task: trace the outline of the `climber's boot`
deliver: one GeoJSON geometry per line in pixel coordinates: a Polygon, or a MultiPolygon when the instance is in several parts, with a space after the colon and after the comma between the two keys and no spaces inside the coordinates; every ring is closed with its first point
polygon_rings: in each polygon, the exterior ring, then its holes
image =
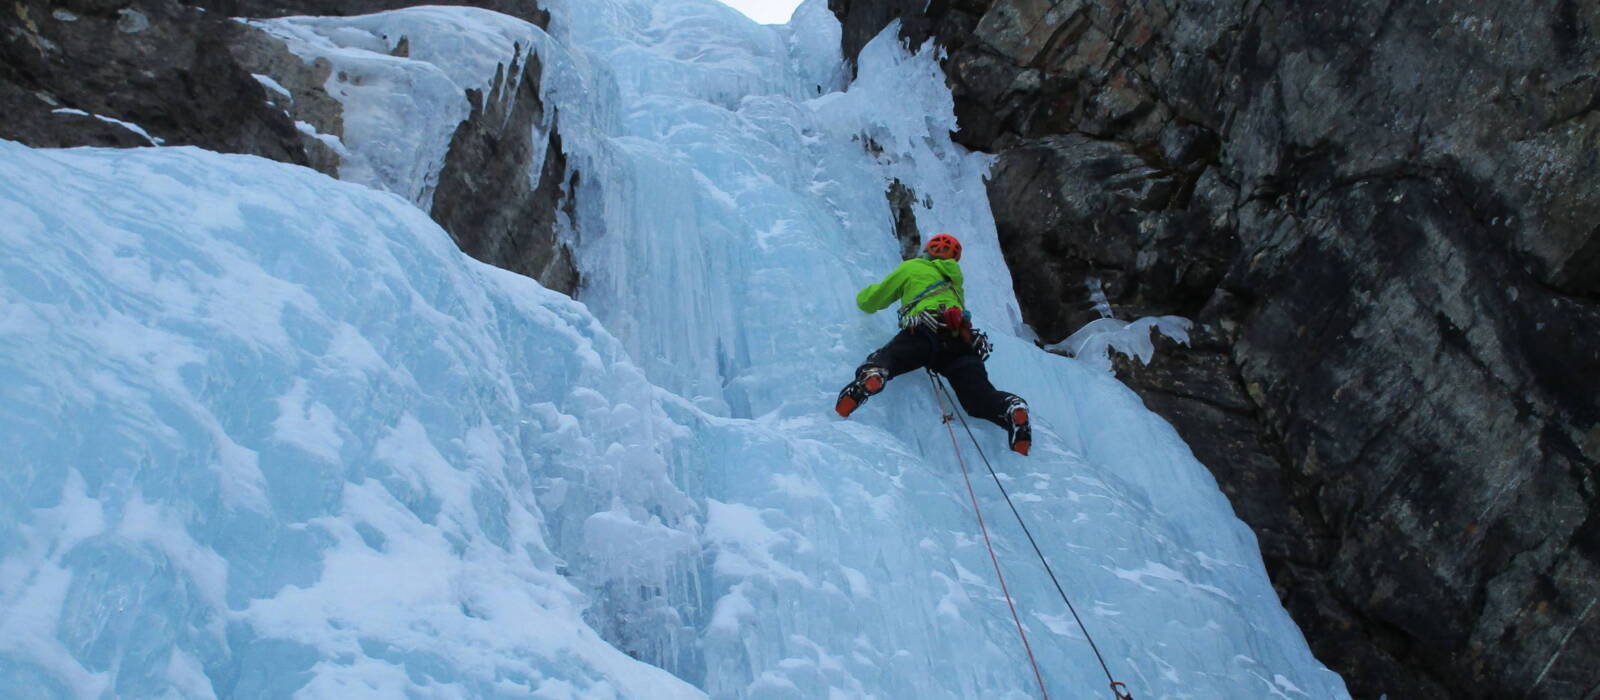
{"type": "Polygon", "coordinates": [[[1019,397],[1013,397],[1008,401],[1005,414],[1009,426],[1009,445],[1012,450],[1024,456],[1028,455],[1031,447],[1031,428],[1027,403],[1019,397]]]}
{"type": "Polygon", "coordinates": [[[836,403],[835,410],[842,417],[847,417],[870,397],[883,389],[888,377],[888,373],[880,367],[864,367],[857,371],[857,378],[845,387],[840,393],[836,403]]]}

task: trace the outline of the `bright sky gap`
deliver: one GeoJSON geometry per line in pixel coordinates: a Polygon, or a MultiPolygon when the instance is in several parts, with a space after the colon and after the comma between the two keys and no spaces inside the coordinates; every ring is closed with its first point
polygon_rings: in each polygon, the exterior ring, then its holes
{"type": "Polygon", "coordinates": [[[765,24],[782,24],[787,22],[796,8],[800,4],[799,0],[721,0],[726,4],[736,9],[760,23],[765,24]]]}

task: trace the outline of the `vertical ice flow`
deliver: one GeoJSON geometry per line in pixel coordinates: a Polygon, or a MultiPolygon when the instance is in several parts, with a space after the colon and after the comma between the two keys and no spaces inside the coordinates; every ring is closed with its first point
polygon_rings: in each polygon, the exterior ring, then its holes
{"type": "MultiPolygon", "coordinates": [[[[1081,363],[1041,352],[1027,342],[982,184],[989,162],[950,142],[954,107],[932,48],[898,46],[892,26],[865,48],[852,81],[839,58],[839,27],[822,2],[804,3],[787,27],[757,27],[712,1],[622,2],[558,14],[557,34],[614,78],[616,126],[578,144],[602,193],[580,213],[580,260],[588,284],[579,294],[656,383],[685,401],[666,404],[694,424],[693,481],[679,482],[705,507],[703,542],[713,556],[698,621],[701,657],[690,668],[667,666],[717,696],[817,696],[829,691],[897,697],[1026,696],[1031,682],[975,532],[928,383],[919,375],[903,376],[847,423],[826,410],[853,367],[895,331],[890,313],[868,318],[854,309],[854,292],[898,263],[884,191],[892,178],[914,189],[919,230],[955,232],[964,242],[969,305],[1000,347],[990,367],[997,384],[1029,397],[1042,426],[1034,458],[1006,455],[1000,430],[984,424],[976,431],[1087,613],[1114,670],[1149,697],[1343,697],[1343,683],[1314,660],[1266,580],[1254,538],[1177,436],[1094,361],[1081,363]]],[[[1105,688],[1095,660],[991,488],[985,501],[1049,683],[1067,697],[1105,688]]],[[[1162,330],[1179,334],[1183,322],[1171,318],[1162,330]]]]}
{"type": "MultiPolygon", "coordinates": [[[[1342,682],[1313,659],[1268,583],[1252,536],[1175,433],[1100,367],[1042,352],[1026,341],[983,189],[986,160],[949,142],[956,121],[932,49],[899,47],[892,27],[866,47],[853,81],[838,57],[839,27],[821,0],[807,1],[787,26],[760,27],[713,0],[574,0],[553,4],[551,33],[481,10],[436,7],[355,18],[284,20],[279,29],[374,68],[481,86],[508,45],[540,54],[545,99],[581,179],[573,233],[586,283],[577,302],[461,256],[425,215],[399,199],[283,165],[186,149],[44,152],[0,142],[0,298],[0,441],[13,446],[1,475],[0,584],[0,678],[50,697],[141,696],[940,697],[1031,697],[1036,691],[975,526],[926,378],[902,376],[847,422],[831,416],[831,397],[858,361],[895,331],[890,314],[860,315],[853,294],[898,262],[884,190],[892,177],[915,190],[918,228],[962,237],[969,304],[998,347],[989,367],[997,385],[1027,396],[1038,420],[1034,457],[1011,457],[993,426],[973,426],[1118,676],[1142,698],[1347,697],[1342,682]],[[411,36],[413,65],[379,57],[397,32],[411,36]]],[[[1106,693],[1104,676],[992,487],[979,496],[1050,690],[1060,698],[1106,693]]],[[[417,201],[462,109],[397,88],[345,104],[348,121],[412,139],[410,159],[346,132],[346,145],[374,170],[341,174],[417,201]]]]}

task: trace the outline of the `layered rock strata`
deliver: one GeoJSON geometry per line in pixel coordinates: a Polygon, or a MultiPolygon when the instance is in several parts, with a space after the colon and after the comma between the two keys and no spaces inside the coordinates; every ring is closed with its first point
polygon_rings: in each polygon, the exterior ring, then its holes
{"type": "Polygon", "coordinates": [[[1358,698],[1594,698],[1600,681],[1600,289],[1600,11],[1569,0],[1529,7],[1451,0],[1426,3],[1122,0],[1101,3],[1039,0],[832,0],[848,56],[895,18],[906,42],[940,41],[965,146],[997,154],[989,195],[1026,319],[1046,341],[1059,339],[1090,318],[1084,282],[1098,279],[1119,315],[1180,314],[1199,322],[1191,347],[1164,347],[1149,368],[1120,363],[1122,376],[1183,434],[1258,534],[1276,587],[1320,658],[1342,674],[1358,698]]]}

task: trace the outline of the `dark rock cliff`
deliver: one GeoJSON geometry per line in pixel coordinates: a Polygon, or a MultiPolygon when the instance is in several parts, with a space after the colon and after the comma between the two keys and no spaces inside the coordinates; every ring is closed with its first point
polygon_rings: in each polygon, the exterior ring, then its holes
{"type": "Polygon", "coordinates": [[[1274,583],[1318,655],[1362,698],[1594,698],[1600,688],[1600,268],[1600,5],[1572,0],[1514,4],[1475,2],[1178,0],[831,0],[849,56],[896,17],[908,42],[940,41],[965,146],[998,154],[988,191],[1026,319],[1047,340],[1059,339],[1088,319],[1085,281],[1099,279],[1119,315],[1181,314],[1199,323],[1190,348],[1164,346],[1151,367],[1118,364],[1121,376],[1184,435],[1257,533],[1274,583]]]}
{"type": "MultiPolygon", "coordinates": [[[[251,154],[338,174],[339,156],[329,145],[295,127],[298,120],[333,138],[343,136],[341,105],[323,90],[331,71],[326,62],[306,64],[272,35],[229,19],[236,16],[351,15],[423,4],[412,0],[203,0],[187,3],[176,0],[11,0],[0,18],[0,137],[39,147],[191,145],[222,152],[251,154]],[[264,87],[252,74],[270,75],[289,95],[264,87]]],[[[466,252],[483,261],[534,277],[552,289],[572,293],[579,282],[570,254],[558,235],[558,218],[573,207],[568,166],[555,129],[543,134],[545,108],[539,99],[541,71],[536,59],[503,66],[490,95],[468,91],[473,114],[455,133],[433,202],[432,214],[466,252]],[[528,184],[536,137],[546,158],[537,185],[528,184]]],[[[532,0],[484,0],[452,3],[485,7],[547,27],[550,17],[532,0]]]]}
{"type": "Polygon", "coordinates": [[[454,236],[462,250],[476,258],[539,280],[547,287],[570,293],[578,287],[579,277],[570,251],[558,235],[558,217],[564,215],[569,227],[572,220],[577,173],[573,172],[570,179],[558,129],[552,126],[543,145],[545,157],[536,185],[530,185],[529,166],[546,107],[539,97],[542,68],[537,56],[531,54],[526,65],[513,64],[508,72],[499,73],[488,95],[468,91],[473,113],[456,131],[433,198],[432,216],[454,236]],[[521,74],[513,85],[507,76],[521,74]]]}
{"type": "Polygon", "coordinates": [[[227,59],[229,42],[247,29],[225,19],[172,1],[135,2],[10,0],[0,13],[0,130],[0,137],[36,146],[147,146],[152,142],[129,127],[100,117],[134,124],[168,145],[193,145],[222,152],[249,153],[296,164],[309,163],[292,120],[265,104],[263,89],[239,65],[227,59]]]}

